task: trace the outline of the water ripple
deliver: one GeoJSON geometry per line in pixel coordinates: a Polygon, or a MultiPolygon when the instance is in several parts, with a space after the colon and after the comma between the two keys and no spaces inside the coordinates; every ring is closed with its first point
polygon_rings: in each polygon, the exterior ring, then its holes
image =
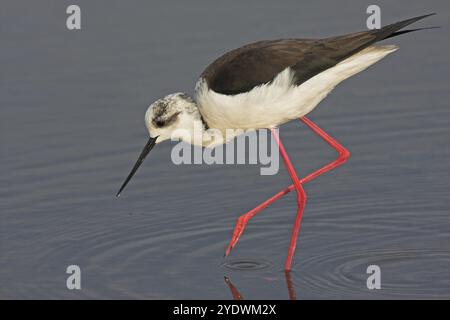
{"type": "Polygon", "coordinates": [[[331,251],[327,254],[318,255],[305,259],[301,262],[299,272],[295,273],[295,281],[299,284],[300,290],[319,295],[325,294],[331,298],[337,298],[345,296],[363,294],[367,297],[369,291],[366,286],[367,277],[366,270],[369,265],[378,265],[381,270],[381,290],[375,290],[373,297],[410,298],[414,297],[429,298],[450,298],[450,251],[442,250],[433,250],[399,249],[393,250],[343,251],[339,252],[331,251]],[[432,264],[433,270],[426,267],[432,264]],[[313,271],[320,267],[320,272],[313,271]]]}
{"type": "Polygon", "coordinates": [[[221,266],[225,268],[233,270],[248,271],[260,270],[272,268],[272,264],[271,262],[259,259],[252,259],[246,258],[248,259],[230,259],[223,262],[221,266]]]}

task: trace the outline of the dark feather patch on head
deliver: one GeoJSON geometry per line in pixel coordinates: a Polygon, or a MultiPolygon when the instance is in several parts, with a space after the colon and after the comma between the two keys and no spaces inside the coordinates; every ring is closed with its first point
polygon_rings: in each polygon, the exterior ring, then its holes
{"type": "Polygon", "coordinates": [[[168,104],[166,101],[158,101],[156,105],[153,108],[153,114],[155,118],[161,117],[165,114],[167,110],[168,104]]]}
{"type": "Polygon", "coordinates": [[[157,127],[162,127],[167,126],[175,122],[176,121],[178,116],[181,112],[177,112],[167,117],[167,115],[163,114],[156,116],[153,120],[154,125],[157,127]]]}

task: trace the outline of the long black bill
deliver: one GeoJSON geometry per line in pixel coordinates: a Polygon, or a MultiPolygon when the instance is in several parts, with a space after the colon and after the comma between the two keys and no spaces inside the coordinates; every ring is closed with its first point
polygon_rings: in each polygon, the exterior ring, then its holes
{"type": "Polygon", "coordinates": [[[152,149],[154,146],[158,137],[150,137],[139,157],[137,161],[131,171],[122,185],[116,196],[118,198],[125,187],[134,175],[139,167],[142,163],[145,158],[152,149]]]}

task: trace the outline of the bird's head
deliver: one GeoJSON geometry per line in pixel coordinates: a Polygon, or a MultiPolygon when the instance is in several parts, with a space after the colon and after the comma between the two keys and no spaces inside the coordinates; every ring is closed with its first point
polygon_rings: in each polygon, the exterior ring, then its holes
{"type": "Polygon", "coordinates": [[[145,116],[145,124],[151,137],[157,137],[156,144],[169,139],[186,139],[185,135],[185,131],[189,132],[192,128],[194,124],[195,116],[198,112],[197,106],[192,98],[188,95],[184,93],[175,93],[166,96],[152,103],[147,110],[145,116]]]}
{"type": "Polygon", "coordinates": [[[193,137],[192,132],[195,132],[195,126],[201,123],[201,117],[195,102],[190,96],[184,93],[175,93],[166,96],[152,103],[147,110],[145,116],[145,124],[148,130],[150,136],[136,163],[117,194],[118,197],[122,191],[133,176],[145,158],[155,145],[163,141],[171,139],[180,139],[185,141],[191,143],[193,137]]]}

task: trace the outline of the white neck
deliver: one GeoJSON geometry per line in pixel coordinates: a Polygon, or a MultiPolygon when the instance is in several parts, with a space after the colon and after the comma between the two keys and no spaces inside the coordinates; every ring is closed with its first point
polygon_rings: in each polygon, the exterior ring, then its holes
{"type": "Polygon", "coordinates": [[[208,147],[213,147],[225,143],[235,136],[226,136],[225,131],[213,128],[209,128],[207,123],[202,118],[198,108],[196,108],[195,112],[185,115],[183,120],[183,125],[181,126],[180,133],[176,135],[179,138],[188,143],[199,146],[208,147]]]}
{"type": "MultiPolygon", "coordinates": [[[[191,98],[185,94],[176,93],[168,96],[171,102],[170,105],[170,113],[179,113],[178,120],[171,126],[162,129],[154,128],[155,134],[159,134],[161,137],[160,141],[167,139],[180,139],[188,143],[205,147],[213,147],[225,143],[237,135],[223,128],[211,128],[202,115],[196,102],[191,98]]],[[[148,117],[147,123],[151,123],[151,117],[154,115],[152,110],[148,117]]]]}

